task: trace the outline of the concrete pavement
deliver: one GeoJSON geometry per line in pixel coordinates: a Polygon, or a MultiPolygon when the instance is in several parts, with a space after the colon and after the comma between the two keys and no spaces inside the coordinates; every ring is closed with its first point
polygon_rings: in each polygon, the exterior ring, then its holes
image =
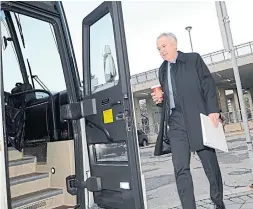
{"type": "MultiPolygon", "coordinates": [[[[226,206],[227,209],[252,209],[253,207],[253,191],[248,191],[244,192],[241,192],[232,194],[224,195],[224,202],[226,206]]],[[[204,199],[197,201],[197,209],[214,209],[214,207],[209,198],[205,199],[204,199]]],[[[181,205],[177,207],[169,208],[170,209],[182,209],[181,205]]],[[[161,208],[166,208],[162,206],[161,208]]]]}
{"type": "MultiPolygon", "coordinates": [[[[250,167],[245,139],[240,138],[238,139],[231,139],[228,141],[229,153],[217,152],[218,158],[223,176],[224,188],[224,198],[227,208],[228,209],[253,209],[253,192],[247,187],[252,184],[252,176],[250,167]]],[[[172,164],[170,155],[155,157],[153,156],[154,146],[142,148],[140,152],[143,172],[145,177],[148,203],[148,209],[160,209],[181,208],[178,196],[174,177],[172,164]]],[[[201,164],[197,155],[193,155],[191,161],[191,170],[195,187],[195,195],[198,206],[198,209],[203,208],[214,208],[210,203],[209,194],[209,183],[205,175],[201,164]]]]}

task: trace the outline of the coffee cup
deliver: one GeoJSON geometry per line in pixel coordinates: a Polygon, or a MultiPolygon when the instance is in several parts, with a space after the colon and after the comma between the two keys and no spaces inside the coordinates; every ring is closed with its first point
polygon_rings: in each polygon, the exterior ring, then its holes
{"type": "Polygon", "coordinates": [[[162,91],[161,86],[162,85],[158,84],[156,85],[155,85],[151,87],[152,93],[157,94],[155,95],[159,94],[162,95],[162,91]]]}

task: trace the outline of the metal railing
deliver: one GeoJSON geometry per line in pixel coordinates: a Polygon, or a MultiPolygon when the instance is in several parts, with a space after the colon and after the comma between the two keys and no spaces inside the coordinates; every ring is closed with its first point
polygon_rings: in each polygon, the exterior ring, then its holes
{"type": "MultiPolygon", "coordinates": [[[[216,64],[223,61],[231,59],[231,57],[230,53],[229,53],[224,50],[221,50],[208,54],[203,55],[202,57],[205,63],[208,65],[216,64]]],[[[253,41],[245,43],[235,46],[235,51],[237,59],[238,58],[243,56],[248,55],[253,53],[253,41]]]]}
{"type": "MultiPolygon", "coordinates": [[[[228,60],[231,58],[230,53],[229,53],[224,50],[220,50],[218,51],[203,55],[202,57],[206,65],[211,65],[216,64],[223,61],[228,60]]],[[[158,68],[156,69],[150,70],[146,72],[141,73],[131,76],[131,84],[134,85],[135,85],[158,79],[158,68]]],[[[247,55],[252,54],[253,52],[253,41],[245,43],[235,46],[235,51],[237,58],[247,55]]]]}
{"type": "MultiPolygon", "coordinates": [[[[213,65],[226,60],[229,60],[231,57],[230,53],[229,53],[224,50],[221,50],[207,54],[201,56],[206,64],[207,65],[213,65]]],[[[131,76],[131,84],[132,86],[154,80],[158,79],[158,68],[141,73],[137,74],[131,76]]],[[[245,56],[251,54],[253,54],[253,41],[252,41],[235,46],[235,51],[237,58],[245,56]]],[[[94,86],[94,91],[98,90],[102,90],[110,87],[117,84],[119,80],[114,81],[114,83],[102,84],[101,84],[94,86]]]]}
{"type": "MultiPolygon", "coordinates": [[[[242,122],[242,119],[241,110],[237,110],[239,111],[228,112],[222,113],[225,119],[225,124],[229,124],[240,123],[242,122]]],[[[149,136],[156,135],[159,133],[160,122],[155,122],[154,124],[148,125],[143,125],[142,127],[138,127],[138,129],[140,129],[146,134],[149,136]]],[[[246,110],[247,114],[247,117],[248,121],[253,121],[253,109],[248,109],[246,110]]]]}
{"type": "MultiPolygon", "coordinates": [[[[225,123],[227,124],[238,123],[242,122],[242,117],[241,110],[236,111],[223,113],[222,113],[225,119],[225,123]]],[[[253,119],[253,109],[246,109],[246,112],[248,121],[252,121],[253,119]]]]}

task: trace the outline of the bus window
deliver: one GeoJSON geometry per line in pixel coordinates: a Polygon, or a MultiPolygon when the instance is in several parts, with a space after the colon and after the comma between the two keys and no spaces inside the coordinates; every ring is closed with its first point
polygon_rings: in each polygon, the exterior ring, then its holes
{"type": "Polygon", "coordinates": [[[12,40],[11,42],[11,37],[10,32],[7,25],[4,12],[1,12],[1,26],[2,32],[3,48],[2,52],[3,66],[4,87],[5,92],[11,92],[17,82],[23,82],[23,80],[18,61],[16,52],[12,40]]]}
{"type": "MultiPolygon", "coordinates": [[[[53,24],[47,22],[20,14],[16,14],[12,13],[11,15],[16,29],[24,58],[29,79],[30,83],[32,83],[31,79],[31,75],[29,73],[29,68],[30,66],[33,77],[33,81],[36,89],[46,89],[53,93],[59,92],[65,90],[66,86],[63,73],[62,66],[54,32],[53,24]],[[21,33],[19,29],[18,22],[19,22],[22,28],[21,33]],[[24,45],[21,43],[24,42],[24,45]]],[[[47,96],[47,94],[43,93],[36,93],[36,97],[39,98],[47,96]]]]}
{"type": "Polygon", "coordinates": [[[92,93],[94,93],[111,87],[117,85],[118,81],[118,68],[116,56],[116,51],[114,37],[112,22],[112,18],[111,18],[110,14],[107,14],[90,27],[90,35],[93,39],[90,39],[90,60],[91,82],[91,89],[92,93]]]}

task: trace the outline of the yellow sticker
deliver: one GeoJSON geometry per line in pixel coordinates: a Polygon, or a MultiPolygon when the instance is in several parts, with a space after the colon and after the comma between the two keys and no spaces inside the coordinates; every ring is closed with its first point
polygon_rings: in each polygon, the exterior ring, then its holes
{"type": "Polygon", "coordinates": [[[108,109],[108,110],[103,111],[103,114],[104,124],[113,123],[113,113],[112,109],[108,109]]]}

